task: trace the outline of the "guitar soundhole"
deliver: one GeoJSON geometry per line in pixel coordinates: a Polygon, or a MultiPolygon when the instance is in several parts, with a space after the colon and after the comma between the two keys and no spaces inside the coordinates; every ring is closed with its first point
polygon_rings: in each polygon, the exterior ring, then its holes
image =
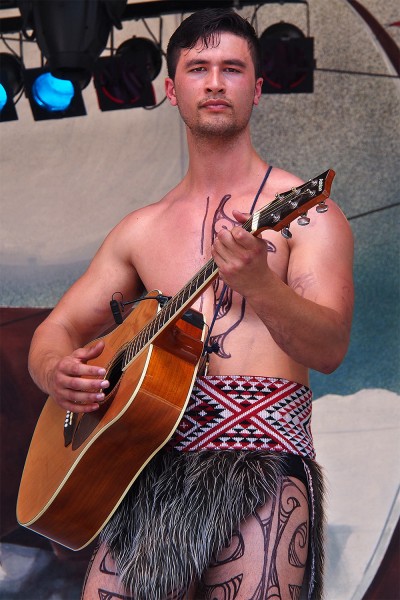
{"type": "Polygon", "coordinates": [[[72,449],[75,450],[81,446],[96,428],[106,413],[110,406],[116,393],[122,376],[122,372],[124,356],[124,352],[120,352],[114,359],[108,370],[106,377],[110,384],[106,391],[105,398],[97,411],[82,414],[80,418],[73,436],[72,449]]]}
{"type": "Polygon", "coordinates": [[[115,358],[108,371],[106,377],[110,384],[105,393],[106,400],[113,392],[116,386],[119,384],[122,373],[123,364],[124,356],[124,352],[120,352],[115,358]]]}

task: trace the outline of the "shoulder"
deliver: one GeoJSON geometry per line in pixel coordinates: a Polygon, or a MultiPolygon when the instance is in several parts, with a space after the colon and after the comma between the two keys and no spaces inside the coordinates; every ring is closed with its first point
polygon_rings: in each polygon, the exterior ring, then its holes
{"type": "Polygon", "coordinates": [[[170,202],[167,195],[159,201],[149,204],[133,211],[125,216],[109,233],[106,238],[104,243],[118,244],[118,246],[132,247],[132,244],[140,243],[141,240],[150,236],[160,222],[162,222],[168,209],[170,202]]]}
{"type": "Polygon", "coordinates": [[[289,191],[292,187],[296,187],[303,184],[304,182],[301,178],[289,172],[277,167],[273,167],[270,174],[268,185],[270,194],[271,193],[277,194],[282,193],[289,191]]]}
{"type": "MultiPolygon", "coordinates": [[[[300,232],[303,232],[305,236],[301,235],[301,239],[308,239],[307,230],[311,229],[313,230],[318,229],[324,237],[328,234],[328,237],[334,236],[337,229],[344,235],[352,239],[352,234],[350,226],[341,208],[332,198],[327,198],[326,203],[328,209],[326,213],[318,214],[315,208],[311,207],[308,216],[310,219],[310,225],[303,227],[298,226],[296,219],[292,225],[300,232]]],[[[270,194],[282,194],[289,191],[294,187],[302,186],[306,182],[299,177],[285,170],[275,167],[271,172],[269,191],[270,194]]]]}

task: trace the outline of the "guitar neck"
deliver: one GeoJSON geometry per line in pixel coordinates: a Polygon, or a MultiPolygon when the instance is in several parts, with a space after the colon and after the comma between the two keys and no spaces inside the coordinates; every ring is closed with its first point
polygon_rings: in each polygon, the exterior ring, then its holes
{"type": "Polygon", "coordinates": [[[210,259],[180,291],[170,299],[160,310],[156,315],[135,337],[130,344],[125,354],[124,369],[126,369],[139,352],[154,341],[163,330],[177,321],[211,283],[218,276],[218,268],[213,259],[210,259]]]}

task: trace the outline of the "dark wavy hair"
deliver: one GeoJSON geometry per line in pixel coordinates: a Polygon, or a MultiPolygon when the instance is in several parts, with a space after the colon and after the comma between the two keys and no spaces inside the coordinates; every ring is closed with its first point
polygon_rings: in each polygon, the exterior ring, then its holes
{"type": "Polygon", "coordinates": [[[182,22],[171,37],[167,49],[167,65],[169,77],[174,80],[177,65],[181,50],[194,48],[198,42],[202,43],[204,48],[218,46],[221,32],[230,33],[247,40],[250,52],[253,60],[256,77],[261,76],[261,54],[259,40],[255,31],[251,24],[232,9],[210,8],[197,11],[192,14],[182,22]]]}

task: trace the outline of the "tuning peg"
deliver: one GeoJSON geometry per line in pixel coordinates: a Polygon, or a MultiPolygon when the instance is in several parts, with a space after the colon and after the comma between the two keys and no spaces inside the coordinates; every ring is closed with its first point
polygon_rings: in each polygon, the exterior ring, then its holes
{"type": "Polygon", "coordinates": [[[271,213],[269,217],[272,224],[278,223],[280,220],[281,219],[280,214],[279,212],[274,212],[276,213],[271,213]]]}
{"type": "Polygon", "coordinates": [[[288,239],[292,238],[292,233],[290,232],[289,225],[285,227],[281,230],[281,232],[282,236],[286,239],[288,239]]]}
{"type": "Polygon", "coordinates": [[[310,219],[311,218],[307,217],[307,213],[303,213],[297,220],[298,224],[301,226],[305,226],[309,224],[310,223],[310,219]]]}
{"type": "Polygon", "coordinates": [[[325,201],[322,201],[317,205],[316,210],[317,213],[323,213],[327,211],[328,211],[328,207],[325,203],[325,201]]]}

